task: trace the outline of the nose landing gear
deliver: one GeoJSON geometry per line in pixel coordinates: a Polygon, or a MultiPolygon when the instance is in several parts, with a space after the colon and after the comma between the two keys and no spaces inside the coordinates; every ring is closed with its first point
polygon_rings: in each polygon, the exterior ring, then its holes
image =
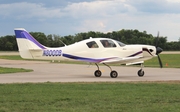
{"type": "Polygon", "coordinates": [[[142,62],[141,64],[141,68],[137,73],[139,77],[143,77],[144,76],[144,72],[143,68],[144,66],[142,62]]]}

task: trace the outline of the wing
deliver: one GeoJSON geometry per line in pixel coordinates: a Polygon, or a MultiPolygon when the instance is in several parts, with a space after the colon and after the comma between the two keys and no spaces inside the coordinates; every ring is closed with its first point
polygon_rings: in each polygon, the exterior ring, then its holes
{"type": "Polygon", "coordinates": [[[116,63],[129,65],[141,63],[145,62],[141,60],[142,56],[135,56],[137,57],[132,57],[120,58],[116,58],[110,59],[103,61],[99,62],[102,63],[116,63]]]}

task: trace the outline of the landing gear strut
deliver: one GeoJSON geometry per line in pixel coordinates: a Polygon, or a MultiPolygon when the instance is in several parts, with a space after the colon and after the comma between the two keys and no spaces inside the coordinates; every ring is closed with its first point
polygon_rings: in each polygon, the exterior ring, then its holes
{"type": "Polygon", "coordinates": [[[141,69],[137,72],[139,73],[137,73],[139,77],[143,77],[144,76],[144,72],[143,68],[144,66],[142,62],[141,64],[141,69]]]}

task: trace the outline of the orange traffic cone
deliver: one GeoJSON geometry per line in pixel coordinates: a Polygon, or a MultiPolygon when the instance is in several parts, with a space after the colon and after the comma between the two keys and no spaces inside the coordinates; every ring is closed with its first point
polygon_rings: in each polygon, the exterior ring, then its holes
{"type": "Polygon", "coordinates": [[[168,63],[166,63],[166,66],[168,66],[168,63]]]}

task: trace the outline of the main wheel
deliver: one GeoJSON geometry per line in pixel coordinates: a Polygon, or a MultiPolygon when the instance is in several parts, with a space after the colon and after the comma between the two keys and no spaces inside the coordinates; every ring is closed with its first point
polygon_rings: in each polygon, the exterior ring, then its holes
{"type": "Polygon", "coordinates": [[[94,74],[96,77],[100,77],[102,74],[100,70],[96,70],[94,73],[94,74]]]}
{"type": "Polygon", "coordinates": [[[111,71],[110,75],[112,79],[113,78],[116,78],[118,75],[119,74],[115,71],[111,71]]]}
{"type": "Polygon", "coordinates": [[[141,77],[145,76],[144,75],[144,72],[141,68],[138,72],[138,76],[141,77]]]}

